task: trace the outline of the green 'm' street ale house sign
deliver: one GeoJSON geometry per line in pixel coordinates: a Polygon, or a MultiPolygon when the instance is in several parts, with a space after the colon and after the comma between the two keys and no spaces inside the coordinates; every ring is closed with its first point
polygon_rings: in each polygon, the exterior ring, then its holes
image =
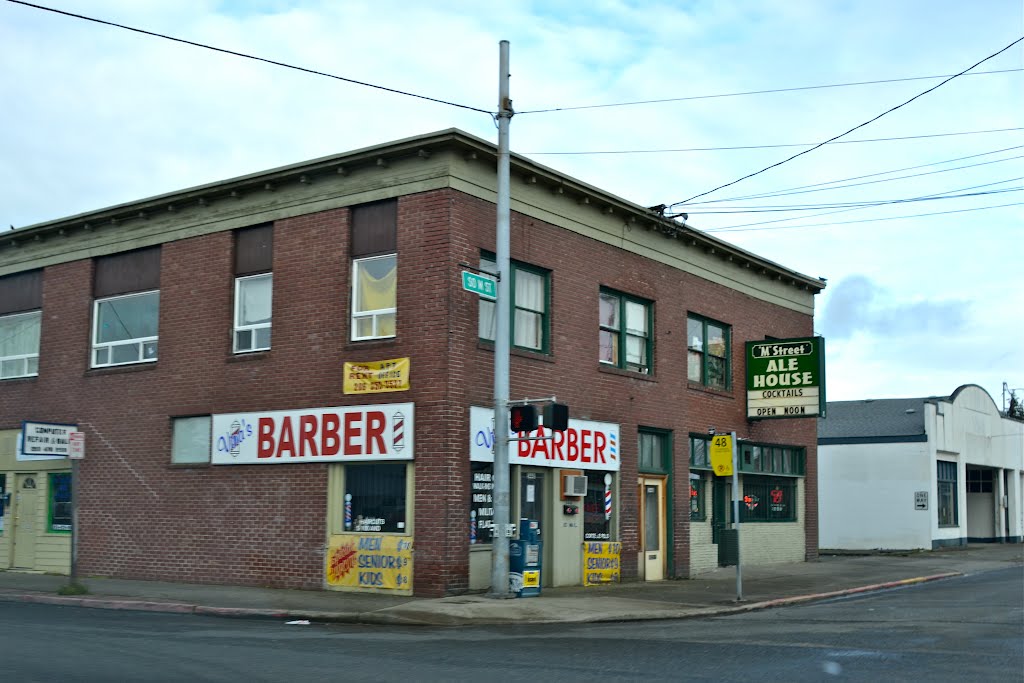
{"type": "Polygon", "coordinates": [[[822,337],[746,342],[747,419],[793,418],[798,417],[825,417],[825,400],[824,340],[822,337]]]}

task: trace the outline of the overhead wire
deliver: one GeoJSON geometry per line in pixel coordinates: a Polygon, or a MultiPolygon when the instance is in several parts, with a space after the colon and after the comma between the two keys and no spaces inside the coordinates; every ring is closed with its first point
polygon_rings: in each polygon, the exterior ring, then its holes
{"type": "Polygon", "coordinates": [[[941,195],[890,200],[869,200],[854,202],[839,202],[828,204],[763,206],[744,208],[715,210],[698,212],[688,215],[732,215],[752,213],[788,212],[818,210],[829,208],[865,208],[886,205],[961,198],[1020,191],[1024,190],[1024,187],[1016,187],[982,192],[941,195]]]}
{"type": "Polygon", "coordinates": [[[958,73],[947,78],[941,82],[901,103],[886,110],[872,118],[848,130],[818,144],[811,148],[800,152],[752,173],[743,176],[735,180],[718,186],[712,189],[698,194],[681,201],[672,203],[669,207],[684,205],[693,200],[738,183],[782,165],[799,157],[814,151],[859,129],[866,126],[932,92],[954,79],[970,71],[981,64],[999,55],[1024,40],[1024,36],[1018,38],[1009,44],[958,73]]]}
{"type": "Polygon", "coordinates": [[[981,153],[934,162],[867,174],[811,184],[798,186],[760,193],[735,197],[696,202],[695,205],[713,204],[729,201],[739,201],[776,196],[782,196],[800,190],[867,178],[895,173],[965,160],[1018,149],[1024,148],[1024,144],[981,153]]]}
{"type": "Polygon", "coordinates": [[[703,232],[738,232],[768,230],[791,229],[875,222],[931,216],[942,215],[1001,208],[1024,205],[1024,201],[1005,204],[926,213],[848,221],[829,222],[795,225],[786,226],[752,227],[729,226],[721,228],[712,228],[703,232]]]}
{"type": "MultiPolygon", "coordinates": [[[[826,211],[819,214],[813,214],[808,216],[780,218],[771,220],[740,224],[724,228],[708,229],[708,231],[728,230],[750,226],[765,225],[767,224],[809,219],[821,216],[832,215],[854,211],[869,207],[854,207],[850,208],[843,208],[836,210],[826,211]]],[[[950,190],[930,195],[924,195],[924,197],[941,195],[947,192],[960,192],[988,187],[1014,181],[1019,179],[1007,179],[1000,181],[950,190]]]]}
{"type": "MultiPolygon", "coordinates": [[[[791,143],[752,145],[689,148],[672,148],[617,150],[565,151],[544,151],[522,152],[522,154],[531,156],[552,155],[573,156],[588,155],[641,154],[688,152],[723,151],[813,146],[821,144],[812,142],[805,143],[791,143]]],[[[831,144],[852,144],[895,141],[993,133],[1021,131],[1024,127],[990,129],[893,137],[836,141],[831,144]]]]}
{"type": "Polygon", "coordinates": [[[492,116],[493,112],[488,110],[385,86],[283,62],[193,41],[71,12],[19,0],[6,0],[11,3],[100,24],[188,45],[234,56],[253,60],[281,67],[337,80],[361,86],[481,113],[492,116]]]}
{"type": "MultiPolygon", "coordinates": [[[[582,110],[668,103],[686,101],[766,94],[870,85],[923,80],[933,80],[950,76],[942,75],[898,78],[853,82],[779,88],[716,94],[687,96],[611,103],[558,107],[519,111],[518,115],[582,110]]],[[[1005,69],[975,72],[968,75],[985,75],[1016,72],[1024,70],[1018,67],[1005,69]]]]}
{"type": "MultiPolygon", "coordinates": [[[[1024,158],[1024,154],[1011,157],[944,169],[895,177],[872,180],[862,182],[800,190],[789,192],[780,192],[748,198],[742,201],[747,201],[751,199],[762,199],[787,196],[825,191],[839,190],[867,185],[921,177],[999,163],[1024,158]]],[[[689,215],[708,213],[707,206],[711,201],[688,211],[689,215]]],[[[732,200],[720,200],[720,202],[731,201],[741,201],[734,199],[732,200]]]]}

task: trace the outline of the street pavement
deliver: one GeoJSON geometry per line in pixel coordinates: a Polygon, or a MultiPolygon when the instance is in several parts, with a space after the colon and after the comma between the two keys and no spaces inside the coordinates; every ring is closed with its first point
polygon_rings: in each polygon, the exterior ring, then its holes
{"type": "Polygon", "coordinates": [[[416,625],[461,625],[531,623],[575,623],[706,617],[782,606],[954,577],[1014,566],[1024,568],[1024,544],[976,544],[965,547],[922,552],[824,555],[817,561],[742,568],[742,599],[738,599],[736,567],[721,568],[694,578],[647,583],[634,581],[591,587],[544,588],[540,597],[495,599],[482,594],[468,594],[436,599],[336,591],[310,591],[127,580],[85,576],[78,581],[89,590],[84,596],[60,596],[57,591],[69,582],[66,576],[0,570],[0,601],[33,602],[110,609],[136,610],[319,622],[416,625]]]}

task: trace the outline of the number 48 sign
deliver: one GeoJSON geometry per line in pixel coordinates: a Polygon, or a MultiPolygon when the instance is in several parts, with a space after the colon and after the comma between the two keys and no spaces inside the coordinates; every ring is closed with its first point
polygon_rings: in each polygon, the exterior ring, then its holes
{"type": "Polygon", "coordinates": [[[732,437],[729,435],[717,435],[712,438],[710,448],[710,456],[712,468],[715,474],[719,476],[731,476],[733,473],[732,450],[732,437]]]}

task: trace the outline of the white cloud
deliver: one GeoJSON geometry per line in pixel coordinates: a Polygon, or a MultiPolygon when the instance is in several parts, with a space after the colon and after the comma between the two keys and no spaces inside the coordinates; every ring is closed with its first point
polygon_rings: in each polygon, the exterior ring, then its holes
{"type": "MultiPolygon", "coordinates": [[[[1018,0],[989,0],[982,11],[973,3],[867,0],[851,3],[704,0],[696,2],[535,2],[484,4],[462,0],[429,3],[346,1],[89,0],[62,0],[63,9],[477,107],[494,109],[497,95],[497,41],[511,40],[512,94],[517,111],[958,72],[1019,35],[1023,10],[1018,0]]],[[[494,140],[490,117],[202,50],[4,2],[0,8],[0,223],[20,226],[193,185],[452,126],[494,140]]],[[[868,278],[876,294],[871,314],[956,301],[974,353],[936,334],[935,354],[906,358],[902,367],[885,352],[899,337],[862,321],[850,337],[829,343],[829,392],[847,397],[949,393],[958,380],[979,382],[996,397],[1002,379],[1024,385],[1022,295],[1008,292],[1003,279],[1019,271],[1022,212],[1015,207],[926,218],[799,229],[717,233],[743,247],[810,275],[828,277],[832,286],[818,299],[819,311],[827,312],[841,284],[858,275],[868,278]]],[[[938,82],[935,80],[516,116],[512,125],[512,150],[549,151],[682,148],[821,141],[870,118],[938,82]]],[[[539,161],[644,205],[679,201],[786,158],[797,148],[720,152],[534,157],[539,161]]],[[[716,199],[882,171],[1024,144],[1024,134],[999,134],[829,146],[704,199],[716,199]]],[[[884,137],[1020,126],[1024,102],[1021,72],[960,78],[849,137],[884,137]]],[[[908,197],[1024,176],[1019,162],[853,189],[759,200],[766,205],[908,197]]],[[[851,220],[968,208],[1023,200],[1011,194],[864,209],[804,221],[851,220]]],[[[784,217],[792,214],[700,215],[693,205],[689,223],[707,229],[784,217]]],[[[1020,68],[1020,46],[980,68],[1020,68]]]]}

